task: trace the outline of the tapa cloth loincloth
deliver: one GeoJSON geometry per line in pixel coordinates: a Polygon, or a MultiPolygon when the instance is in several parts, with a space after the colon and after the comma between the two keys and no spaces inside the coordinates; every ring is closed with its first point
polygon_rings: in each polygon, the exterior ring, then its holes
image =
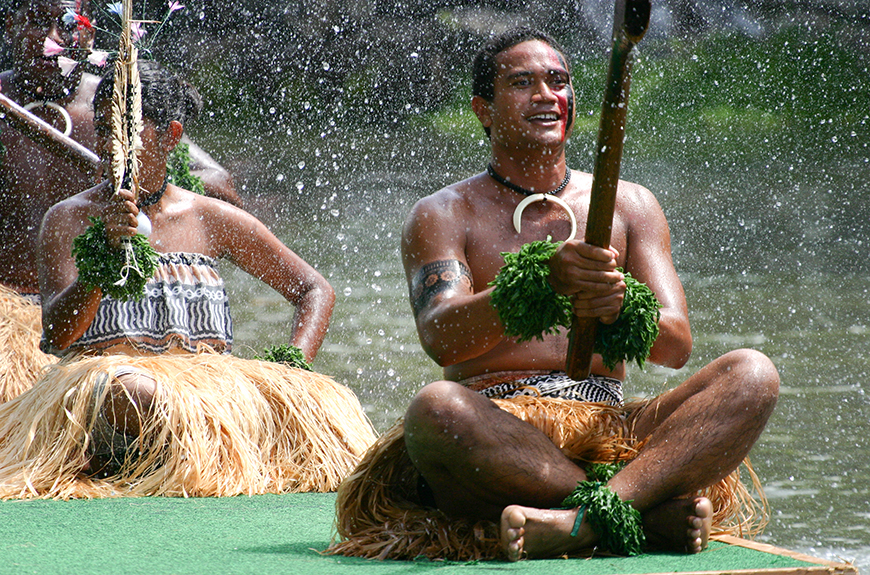
{"type": "Polygon", "coordinates": [[[155,495],[176,496],[224,496],[335,490],[375,440],[375,434],[354,393],[327,376],[275,363],[205,352],[185,355],[69,357],[50,367],[33,388],[0,407],[0,498],[82,498],[155,495]],[[101,415],[110,385],[120,368],[151,374],[158,386],[149,415],[143,415],[140,432],[122,452],[128,454],[115,475],[103,478],[87,477],[80,472],[88,466],[94,438],[106,430],[101,415]]]}
{"type": "Polygon", "coordinates": [[[39,350],[39,341],[42,330],[41,321],[41,308],[38,294],[20,294],[0,284],[0,403],[5,403],[30,388],[37,379],[45,366],[56,363],[58,359],[39,350]]]}
{"type": "MultiPolygon", "coordinates": [[[[358,468],[339,486],[336,505],[336,536],[326,553],[369,558],[411,560],[420,556],[436,559],[464,561],[497,558],[500,553],[498,524],[491,522],[451,518],[423,503],[418,488],[420,477],[405,449],[403,424],[400,420],[369,449],[358,468]]],[[[642,446],[632,434],[634,422],[649,402],[635,402],[621,406],[525,395],[509,399],[494,399],[497,405],[544,432],[564,454],[582,467],[592,463],[609,463],[632,460],[642,446]]],[[[714,503],[713,532],[751,536],[761,530],[767,519],[767,507],[758,481],[747,459],[745,466],[760,501],[755,500],[740,479],[739,469],[701,493],[714,503]]]]}
{"type": "Polygon", "coordinates": [[[596,403],[603,403],[613,406],[621,406],[624,402],[621,381],[614,378],[592,375],[583,380],[577,381],[569,378],[565,372],[551,371],[547,372],[499,372],[473,377],[457,382],[492,399],[508,399],[521,396],[549,397],[596,403]]]}

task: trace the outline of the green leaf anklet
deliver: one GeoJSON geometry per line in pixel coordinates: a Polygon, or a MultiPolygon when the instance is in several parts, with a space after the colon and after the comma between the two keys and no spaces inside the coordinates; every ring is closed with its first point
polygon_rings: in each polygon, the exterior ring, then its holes
{"type": "Polygon", "coordinates": [[[100,218],[90,217],[91,226],[82,234],[74,238],[72,252],[78,271],[79,280],[86,285],[100,288],[104,295],[108,295],[119,301],[138,300],[144,296],[145,283],[153,276],[157,266],[158,255],[144,235],[137,234],[131,238],[129,244],[120,248],[114,248],[109,244],[104,223],[100,218]]]}
{"type": "Polygon", "coordinates": [[[645,537],[640,513],[627,502],[623,502],[615,492],[611,491],[607,485],[598,481],[583,481],[578,484],[577,488],[563,501],[562,505],[564,509],[579,508],[577,518],[571,535],[575,537],[585,514],[592,529],[599,537],[602,546],[619,555],[633,556],[642,554],[645,546],[645,537]]]}
{"type": "Polygon", "coordinates": [[[307,362],[301,349],[293,345],[281,344],[283,345],[272,346],[266,349],[263,356],[255,356],[255,359],[288,364],[288,366],[303,369],[308,371],[312,371],[311,365],[307,362]]]}

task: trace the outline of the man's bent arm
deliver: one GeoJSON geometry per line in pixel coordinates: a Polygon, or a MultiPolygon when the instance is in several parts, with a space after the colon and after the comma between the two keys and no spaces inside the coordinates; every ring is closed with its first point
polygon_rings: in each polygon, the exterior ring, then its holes
{"type": "Polygon", "coordinates": [[[672,259],[669,227],[661,208],[651,192],[637,185],[638,193],[631,195],[631,200],[626,207],[625,216],[628,222],[628,242],[629,248],[624,267],[639,281],[646,284],[655,294],[662,306],[659,324],[660,333],[651,351],[650,362],[667,367],[680,368],[688,361],[692,347],[692,338],[684,290],[675,270],[672,259]]]}
{"type": "Polygon", "coordinates": [[[205,151],[193,142],[185,135],[182,141],[188,144],[190,157],[190,171],[202,180],[206,195],[225,201],[238,207],[244,207],[242,198],[237,193],[233,179],[230,173],[205,151]]]}
{"type": "Polygon", "coordinates": [[[427,354],[443,367],[476,358],[490,350],[504,339],[504,331],[495,310],[490,304],[491,288],[479,293],[474,293],[474,281],[465,257],[465,232],[461,218],[440,206],[432,198],[425,198],[414,207],[403,230],[402,255],[420,342],[427,354]]]}

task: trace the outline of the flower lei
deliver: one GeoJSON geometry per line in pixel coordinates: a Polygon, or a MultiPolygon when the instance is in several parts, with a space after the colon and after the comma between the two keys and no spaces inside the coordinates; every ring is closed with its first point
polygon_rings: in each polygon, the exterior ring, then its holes
{"type": "MultiPolygon", "coordinates": [[[[530,341],[533,337],[542,340],[544,335],[557,333],[560,327],[569,328],[574,317],[570,298],[555,292],[547,280],[550,273],[548,262],[561,244],[548,240],[532,242],[523,246],[518,253],[502,253],[505,263],[494,280],[489,285],[495,286],[491,298],[491,305],[495,307],[509,337],[517,337],[519,342],[530,341]]],[[[611,325],[601,324],[596,332],[594,352],[602,355],[604,366],[612,370],[620,361],[635,362],[642,368],[659,333],[660,305],[651,289],[625,272],[626,289],[619,318],[611,325]]]]}
{"type": "MultiPolygon", "coordinates": [[[[58,64],[64,77],[69,76],[81,62],[86,61],[96,67],[105,67],[110,57],[110,52],[105,51],[80,48],[78,44],[83,31],[101,31],[117,36],[117,34],[107,29],[98,27],[87,17],[79,13],[81,3],[77,1],[75,7],[69,7],[62,17],[63,23],[70,27],[75,26],[76,30],[73,34],[73,45],[69,47],[63,47],[50,38],[46,37],[43,47],[43,54],[47,57],[57,57],[58,64]]],[[[168,0],[167,10],[157,29],[151,36],[151,41],[143,44],[142,40],[147,32],[142,24],[157,23],[153,21],[136,20],[131,23],[131,29],[132,39],[141,53],[149,53],[160,31],[173,12],[186,8],[177,0],[168,0]]],[[[101,10],[114,21],[120,24],[123,11],[122,2],[112,2],[101,10]]]]}

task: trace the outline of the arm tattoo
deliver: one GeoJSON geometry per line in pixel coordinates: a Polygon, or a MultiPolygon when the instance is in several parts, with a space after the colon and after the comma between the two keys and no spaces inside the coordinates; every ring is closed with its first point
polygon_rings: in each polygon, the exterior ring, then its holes
{"type": "Polygon", "coordinates": [[[411,302],[415,315],[430,304],[436,295],[447,291],[456,289],[461,286],[469,290],[473,290],[473,282],[470,270],[466,265],[458,260],[440,260],[422,266],[412,281],[411,292],[411,302]]]}

